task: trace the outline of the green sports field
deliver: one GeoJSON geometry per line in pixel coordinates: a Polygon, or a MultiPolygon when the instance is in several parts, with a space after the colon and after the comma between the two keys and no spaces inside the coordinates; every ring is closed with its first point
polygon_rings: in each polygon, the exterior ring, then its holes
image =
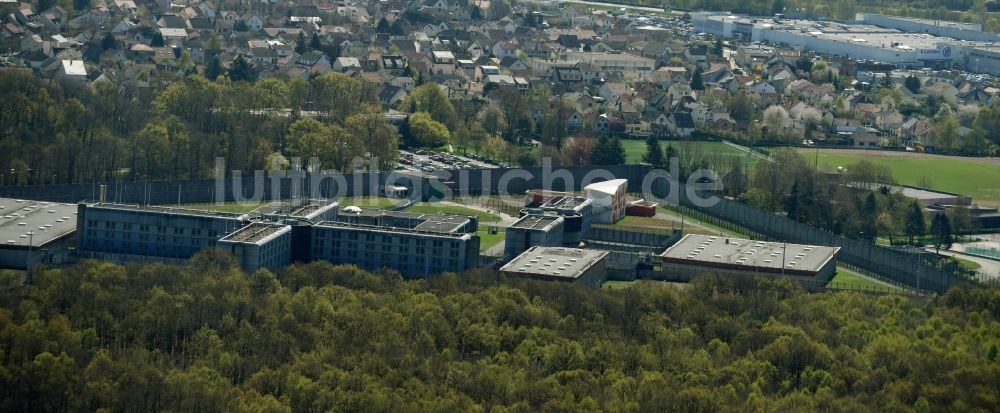
{"type": "MultiPolygon", "coordinates": [[[[938,190],[972,196],[975,202],[994,205],[1000,204],[1000,159],[969,158],[909,153],[869,151],[821,150],[818,157],[818,162],[821,169],[834,170],[839,166],[847,167],[851,164],[864,160],[887,166],[899,183],[907,185],[918,185],[924,176],[930,180],[930,188],[938,190]]],[[[814,150],[803,150],[803,154],[808,158],[816,157],[814,150]]]]}
{"type": "MultiPolygon", "coordinates": [[[[670,144],[680,152],[699,152],[709,155],[740,156],[746,163],[752,163],[756,161],[756,158],[746,157],[746,153],[720,142],[695,141],[660,140],[661,149],[665,149],[670,144]]],[[[643,162],[643,157],[647,151],[647,146],[645,140],[621,140],[626,154],[626,162],[630,164],[643,162]]]]}

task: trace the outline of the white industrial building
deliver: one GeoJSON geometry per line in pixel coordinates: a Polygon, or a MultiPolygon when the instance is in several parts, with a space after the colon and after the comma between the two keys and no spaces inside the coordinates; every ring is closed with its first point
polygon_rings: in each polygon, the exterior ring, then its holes
{"type": "Polygon", "coordinates": [[[922,33],[907,33],[894,29],[883,28],[871,25],[846,24],[805,20],[768,21],[754,24],[752,39],[822,54],[841,56],[861,60],[871,60],[895,64],[906,67],[950,67],[954,54],[954,48],[948,39],[922,33]]]}
{"type": "Polygon", "coordinates": [[[809,20],[754,17],[723,12],[692,12],[692,24],[696,30],[719,37],[774,44],[804,51],[889,63],[912,68],[949,68],[956,65],[973,72],[1000,74],[1000,34],[981,31],[981,25],[860,13],[855,23],[845,23],[809,20]]]}
{"type": "Polygon", "coordinates": [[[902,17],[859,12],[856,16],[856,21],[887,28],[892,28],[911,33],[924,33],[961,40],[972,41],[1000,41],[1000,33],[983,32],[981,24],[902,17]]]}

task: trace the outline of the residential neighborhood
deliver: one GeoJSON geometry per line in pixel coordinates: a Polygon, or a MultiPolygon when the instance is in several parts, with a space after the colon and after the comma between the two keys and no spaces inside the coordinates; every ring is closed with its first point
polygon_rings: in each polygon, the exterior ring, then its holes
{"type": "Polygon", "coordinates": [[[213,80],[221,76],[233,80],[232,67],[247,68],[246,77],[308,80],[336,72],[372,84],[384,110],[397,110],[417,85],[434,82],[451,101],[483,111],[515,93],[527,99],[501,136],[512,142],[561,143],[561,137],[607,135],[636,138],[652,136],[683,138],[699,137],[868,148],[905,148],[916,151],[996,153],[989,132],[975,126],[978,109],[991,106],[1000,92],[990,76],[943,67],[932,70],[813,53],[801,48],[717,38],[693,30],[690,13],[635,14],[571,3],[519,3],[457,0],[399,1],[267,1],[251,4],[229,1],[136,2],[129,0],[94,0],[75,11],[56,5],[41,10],[37,3],[2,3],[3,63],[78,85],[111,82],[156,89],[195,72],[213,80]],[[556,112],[558,128],[545,128],[545,119],[556,112]]]}

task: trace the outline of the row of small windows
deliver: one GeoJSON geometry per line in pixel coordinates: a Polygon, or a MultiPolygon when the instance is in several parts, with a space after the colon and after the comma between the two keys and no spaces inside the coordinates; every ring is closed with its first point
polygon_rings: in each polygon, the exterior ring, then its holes
{"type": "Polygon", "coordinates": [[[87,223],[88,228],[103,228],[109,230],[119,230],[119,228],[123,231],[154,232],[162,234],[170,233],[177,235],[185,235],[216,237],[220,236],[219,231],[212,229],[189,228],[173,226],[164,226],[143,224],[127,223],[120,223],[112,221],[101,221],[90,219],[87,223]]]}

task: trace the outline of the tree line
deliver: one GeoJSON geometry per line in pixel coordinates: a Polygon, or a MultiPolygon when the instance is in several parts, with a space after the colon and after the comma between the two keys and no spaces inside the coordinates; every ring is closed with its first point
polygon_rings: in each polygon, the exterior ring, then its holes
{"type": "Polygon", "coordinates": [[[88,261],[66,268],[37,270],[34,286],[21,285],[14,274],[4,272],[0,302],[0,408],[5,411],[464,411],[545,412],[596,411],[648,412],[781,411],[997,411],[1000,406],[995,380],[1000,374],[1000,293],[997,289],[957,288],[940,297],[870,296],[848,293],[806,294],[786,280],[701,277],[684,288],[642,281],[625,290],[596,290],[570,285],[506,279],[489,270],[406,281],[391,271],[367,272],[354,267],[315,263],[246,274],[224,253],[208,249],[183,266],[127,265],[88,261]]]}
{"type": "Polygon", "coordinates": [[[783,214],[798,221],[850,238],[874,242],[881,238],[891,244],[927,244],[925,237],[929,235],[930,244],[946,248],[950,247],[953,233],[977,229],[977,223],[971,216],[968,208],[956,206],[943,213],[928,216],[918,201],[904,196],[895,186],[895,178],[887,167],[864,160],[846,166],[846,171],[831,173],[820,171],[814,163],[792,148],[772,151],[773,162],[757,162],[746,175],[733,176],[731,172],[723,177],[724,183],[736,185],[735,189],[725,188],[747,204],[760,209],[783,214]]]}
{"type": "Polygon", "coordinates": [[[273,77],[254,82],[234,81],[224,77],[214,82],[196,74],[174,79],[153,78],[137,79],[114,78],[78,88],[37,77],[28,70],[8,69],[0,71],[0,169],[4,184],[43,184],[145,179],[178,179],[210,177],[216,156],[224,156],[229,167],[246,171],[263,169],[275,155],[308,157],[322,153],[326,166],[341,169],[353,156],[371,156],[391,163],[397,155],[398,133],[386,119],[375,93],[375,85],[334,72],[308,80],[297,79],[285,81],[273,77]],[[345,148],[338,152],[329,148],[345,148]]]}

